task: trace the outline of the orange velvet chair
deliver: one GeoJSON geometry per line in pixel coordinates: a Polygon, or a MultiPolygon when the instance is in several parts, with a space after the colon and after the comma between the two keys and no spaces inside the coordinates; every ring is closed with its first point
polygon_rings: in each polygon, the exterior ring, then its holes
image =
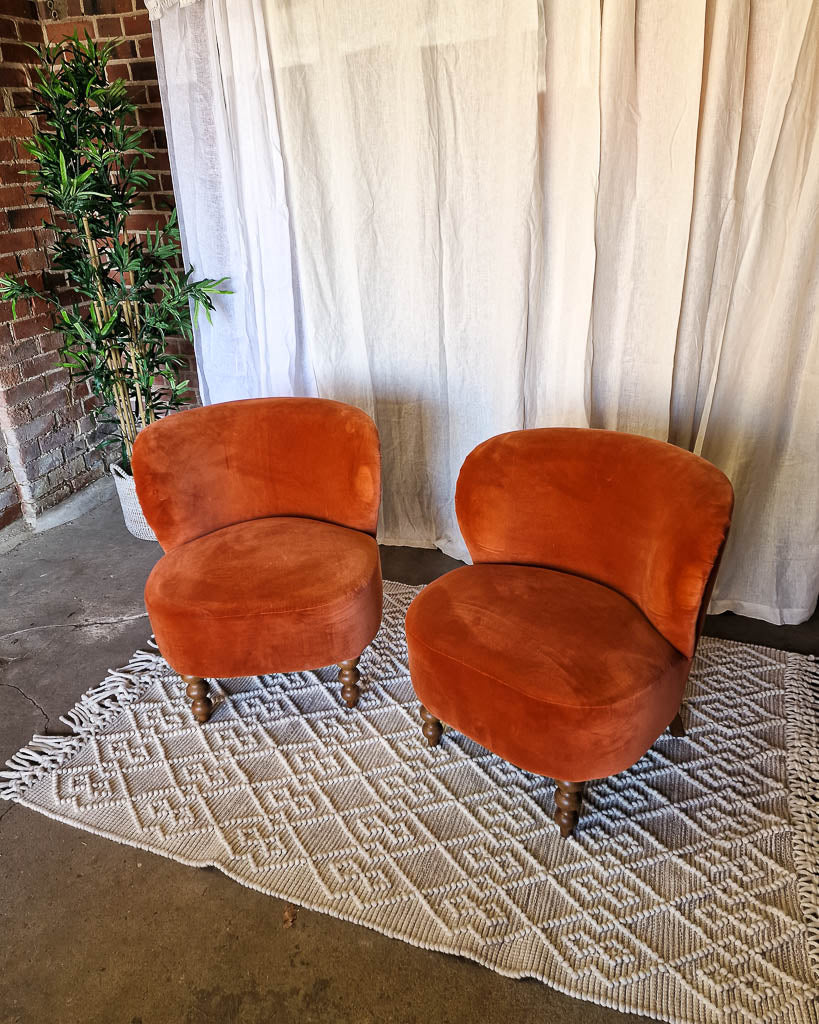
{"type": "Polygon", "coordinates": [[[185,679],[195,718],[204,723],[213,711],[206,679],[298,671],[339,663],[343,699],[350,708],[359,700],[359,657],[379,629],[382,611],[382,578],[375,533],[380,502],[380,446],[375,423],[359,409],[334,401],[306,398],[272,398],[229,402],[174,414],[141,430],[134,446],[132,467],[141,506],[165,553],[149,575],[144,598],[158,646],[166,660],[185,679]]]}
{"type": "Polygon", "coordinates": [[[565,838],[578,821],[583,782],[623,771],[639,759],[670,723],[674,735],[683,735],[679,709],[732,514],[733,490],[724,474],[704,460],[670,444],[612,431],[558,428],[510,432],[487,440],[467,456],[457,483],[455,512],[474,564],[450,572],[424,589],[413,601],[405,618],[410,670],[429,744],[438,744],[444,722],[517,766],[557,780],[555,817],[565,838]]]}

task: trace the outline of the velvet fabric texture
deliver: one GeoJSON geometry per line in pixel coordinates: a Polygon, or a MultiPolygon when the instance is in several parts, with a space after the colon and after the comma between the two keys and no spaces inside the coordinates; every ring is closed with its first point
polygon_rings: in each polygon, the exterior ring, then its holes
{"type": "Polygon", "coordinates": [[[460,526],[475,564],[449,573],[426,588],[410,606],[406,622],[411,678],[420,701],[437,717],[518,766],[543,775],[576,783],[617,773],[637,761],[674,717],[680,704],[718,560],[730,523],[734,495],[726,476],[705,461],[671,445],[631,435],[595,430],[549,428],[503,434],[477,447],[465,461],[457,484],[456,507],[460,526]]]}
{"type": "Polygon", "coordinates": [[[545,428],[502,434],[479,445],[466,459],[457,482],[456,508],[459,524],[473,561],[537,565],[574,573],[611,587],[634,602],[657,630],[685,656],[693,656],[697,624],[705,588],[730,522],[734,499],[731,484],[722,472],[702,458],[667,443],[624,433],[576,428],[545,428]]]}
{"type": "Polygon", "coordinates": [[[442,720],[519,767],[550,777],[578,781],[614,774],[638,760],[677,713],[691,663],[655,630],[634,604],[610,588],[570,574],[526,566],[479,564],[452,571],[425,589],[409,608],[406,625],[413,685],[421,702],[442,720]]]}
{"type": "Polygon", "coordinates": [[[382,589],[378,546],[372,535],[313,520],[284,517],[255,520],[222,529],[171,550],[158,564],[147,582],[145,597],[158,645],[167,661],[185,675],[227,677],[314,668],[359,656],[380,626],[382,589]]]}
{"type": "Polygon", "coordinates": [[[381,621],[382,589],[379,554],[375,538],[380,496],[380,452],[376,426],[362,411],[340,403],[318,399],[275,398],[231,402],[175,414],[144,429],[136,440],[132,467],[144,513],[166,552],[151,572],[145,591],[146,606],[162,656],[182,675],[206,677],[230,677],[314,668],[358,657],[376,634],[381,621]]]}
{"type": "Polygon", "coordinates": [[[133,450],[132,468],[140,504],[162,547],[166,551],[195,538],[233,524],[276,515],[317,519],[375,535],[380,503],[380,448],[376,424],[361,410],[339,402],[309,398],[269,398],[222,403],[174,414],[148,427],[139,433],[133,450]]]}

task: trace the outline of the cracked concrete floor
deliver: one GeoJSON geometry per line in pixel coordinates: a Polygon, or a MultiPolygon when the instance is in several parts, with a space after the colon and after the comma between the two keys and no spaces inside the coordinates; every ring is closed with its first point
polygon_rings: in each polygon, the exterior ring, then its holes
{"type": "MultiPolygon", "coordinates": [[[[422,950],[317,913],[300,910],[292,927],[283,927],[284,903],[240,886],[214,870],[198,870],[76,830],[21,807],[0,800],[0,1024],[173,1024],[350,1023],[361,1024],[413,1024],[433,1018],[443,1024],[534,1022],[620,1024],[645,1020],[568,998],[533,980],[508,980],[469,961],[422,950]]],[[[145,644],[150,631],[141,603],[144,580],[159,555],[158,546],[136,540],[126,533],[116,501],[111,500],[74,522],[31,537],[0,557],[0,765],[35,733],[65,731],[59,719],[83,692],[145,644]]],[[[709,632],[806,651],[819,649],[819,620],[782,630],[728,615],[709,621],[709,632]]],[[[432,579],[455,564],[438,552],[384,548],[384,576],[416,584],[432,579]]]]}

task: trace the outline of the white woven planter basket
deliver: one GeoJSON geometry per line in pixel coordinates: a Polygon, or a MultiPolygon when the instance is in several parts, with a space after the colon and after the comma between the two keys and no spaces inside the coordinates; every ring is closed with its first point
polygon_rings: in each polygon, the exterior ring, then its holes
{"type": "Polygon", "coordinates": [[[110,468],[115,483],[125,522],[126,527],[133,536],[146,541],[156,541],[157,539],[153,531],[147,522],[140,506],[133,477],[125,472],[119,464],[112,464],[110,468]]]}

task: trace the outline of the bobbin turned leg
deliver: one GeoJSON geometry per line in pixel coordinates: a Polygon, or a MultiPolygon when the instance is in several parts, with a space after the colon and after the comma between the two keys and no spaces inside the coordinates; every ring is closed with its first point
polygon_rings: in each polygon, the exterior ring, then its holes
{"type": "Polygon", "coordinates": [[[353,708],[357,703],[361,693],[361,688],[357,685],[360,678],[360,673],[357,667],[361,656],[352,659],[339,662],[339,669],[338,678],[342,685],[341,696],[348,708],[353,708]]]}
{"type": "Polygon", "coordinates": [[[683,724],[679,711],[670,724],[669,729],[673,737],[682,737],[686,735],[686,731],[683,724]]]}
{"type": "Polygon", "coordinates": [[[560,829],[561,835],[564,839],[571,835],[578,820],[582,797],[583,783],[555,780],[556,784],[555,799],[556,808],[554,818],[560,829]]]}
{"type": "Polygon", "coordinates": [[[200,723],[207,722],[213,709],[213,704],[209,697],[209,687],[205,679],[195,676],[180,676],[186,684],[186,692],[188,697],[192,699],[192,712],[196,720],[200,723]]]}
{"type": "Polygon", "coordinates": [[[442,735],[443,729],[441,721],[438,719],[422,705],[420,707],[420,715],[424,723],[422,731],[427,740],[429,745],[433,747],[439,744],[442,735]]]}

